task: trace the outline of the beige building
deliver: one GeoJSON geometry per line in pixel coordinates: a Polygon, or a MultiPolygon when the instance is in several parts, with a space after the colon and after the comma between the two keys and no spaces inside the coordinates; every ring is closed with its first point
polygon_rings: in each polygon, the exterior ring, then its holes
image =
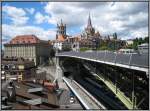
{"type": "Polygon", "coordinates": [[[48,61],[48,59],[50,55],[50,50],[51,46],[48,41],[45,41],[41,40],[34,35],[19,35],[21,36],[17,36],[14,38],[8,43],[4,44],[4,57],[23,57],[24,59],[28,59],[35,62],[35,65],[38,65],[43,63],[41,62],[48,61]]]}

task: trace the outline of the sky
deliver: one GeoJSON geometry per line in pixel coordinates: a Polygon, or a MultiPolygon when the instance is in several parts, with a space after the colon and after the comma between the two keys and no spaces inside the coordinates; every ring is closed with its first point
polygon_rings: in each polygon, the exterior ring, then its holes
{"type": "Polygon", "coordinates": [[[87,22],[89,14],[89,12],[91,16],[92,24],[96,31],[99,31],[102,36],[111,35],[116,32],[119,38],[124,40],[128,39],[132,39],[138,37],[143,37],[148,36],[148,2],[2,2],[2,44],[7,43],[13,38],[17,35],[33,34],[43,40],[55,40],[56,36],[55,37],[57,28],[56,27],[57,23],[60,23],[61,18],[67,27],[67,34],[71,36],[79,35],[83,32],[85,27],[87,26],[87,22]]]}

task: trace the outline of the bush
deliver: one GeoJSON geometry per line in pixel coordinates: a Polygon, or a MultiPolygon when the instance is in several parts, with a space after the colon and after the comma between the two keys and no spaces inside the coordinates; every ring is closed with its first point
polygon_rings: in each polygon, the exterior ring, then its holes
{"type": "Polygon", "coordinates": [[[85,51],[90,50],[90,48],[84,47],[79,49],[81,50],[79,51],[85,51]]]}

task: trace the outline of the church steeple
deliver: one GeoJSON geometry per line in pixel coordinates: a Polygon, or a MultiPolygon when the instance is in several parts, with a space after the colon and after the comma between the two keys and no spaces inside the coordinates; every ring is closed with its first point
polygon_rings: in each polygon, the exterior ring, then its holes
{"type": "Polygon", "coordinates": [[[61,35],[66,36],[66,24],[63,24],[62,19],[61,20],[59,25],[57,22],[57,35],[61,35]]]}
{"type": "Polygon", "coordinates": [[[95,30],[92,25],[90,14],[89,12],[88,22],[87,27],[85,29],[86,33],[88,37],[91,36],[93,36],[95,34],[95,30]]]}
{"type": "Polygon", "coordinates": [[[91,17],[90,16],[90,12],[89,14],[88,21],[87,28],[92,28],[91,17]]]}

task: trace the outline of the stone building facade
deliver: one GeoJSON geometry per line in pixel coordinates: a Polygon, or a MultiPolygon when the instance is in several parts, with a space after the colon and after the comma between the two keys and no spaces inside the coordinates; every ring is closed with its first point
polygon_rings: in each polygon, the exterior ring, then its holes
{"type": "Polygon", "coordinates": [[[35,62],[35,65],[38,65],[42,63],[43,61],[44,63],[44,59],[48,58],[50,55],[50,50],[51,46],[48,41],[45,41],[41,40],[34,35],[19,35],[21,36],[17,36],[14,38],[8,43],[4,44],[4,57],[21,57],[27,59],[28,59],[35,62]]]}
{"type": "Polygon", "coordinates": [[[88,22],[87,20],[87,25],[82,34],[81,35],[81,41],[79,41],[80,47],[85,47],[92,48],[97,46],[98,47],[102,38],[98,30],[97,32],[93,26],[92,27],[92,23],[91,18],[89,13],[88,22]]]}
{"type": "Polygon", "coordinates": [[[53,44],[53,46],[55,49],[60,51],[61,50],[67,49],[71,49],[71,45],[70,41],[69,43],[67,39],[69,38],[67,34],[66,33],[66,24],[63,23],[61,19],[61,22],[57,24],[57,28],[56,39],[53,44]]]}

